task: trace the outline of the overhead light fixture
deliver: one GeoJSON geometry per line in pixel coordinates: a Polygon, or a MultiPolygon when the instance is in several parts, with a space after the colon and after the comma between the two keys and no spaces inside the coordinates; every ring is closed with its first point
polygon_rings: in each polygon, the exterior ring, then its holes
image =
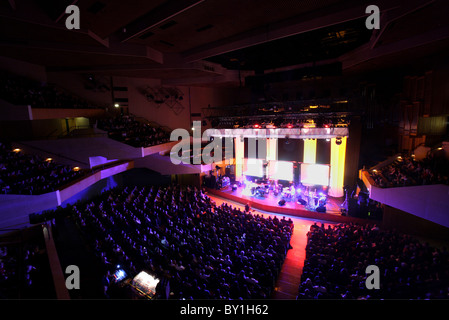
{"type": "Polygon", "coordinates": [[[338,145],[341,145],[342,141],[342,138],[341,137],[337,137],[335,142],[337,146],[338,145]]]}
{"type": "Polygon", "coordinates": [[[18,148],[14,148],[16,149],[13,149],[13,152],[17,153],[21,151],[22,150],[18,148]]]}
{"type": "Polygon", "coordinates": [[[115,107],[117,108],[121,106],[117,103],[115,103],[114,106],[115,107]]]}
{"type": "Polygon", "coordinates": [[[80,167],[77,166],[73,168],[73,171],[77,172],[80,171],[80,167]]]}
{"type": "Polygon", "coordinates": [[[53,159],[49,157],[50,158],[46,158],[45,161],[50,162],[53,160],[53,159]]]}

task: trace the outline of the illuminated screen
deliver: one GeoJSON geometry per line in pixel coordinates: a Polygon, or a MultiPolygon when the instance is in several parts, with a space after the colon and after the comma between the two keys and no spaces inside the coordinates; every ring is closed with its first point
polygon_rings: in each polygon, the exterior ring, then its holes
{"type": "Polygon", "coordinates": [[[293,175],[293,164],[292,162],[284,161],[270,161],[269,164],[269,175],[270,179],[279,180],[293,181],[294,176],[293,175]]]}
{"type": "Polygon", "coordinates": [[[249,158],[248,159],[244,159],[244,170],[243,174],[247,176],[262,177],[263,177],[263,159],[259,159],[249,158]]]}
{"type": "Polygon", "coordinates": [[[127,275],[125,271],[122,269],[118,269],[114,274],[114,278],[115,282],[119,282],[124,279],[125,279],[127,275]]]}
{"type": "Polygon", "coordinates": [[[301,163],[301,183],[305,184],[314,185],[320,185],[329,186],[329,165],[309,164],[301,163]]]}
{"type": "Polygon", "coordinates": [[[149,274],[143,271],[142,270],[132,281],[132,285],[138,290],[140,294],[144,295],[150,298],[154,297],[156,293],[156,287],[160,280],[149,274]]]}

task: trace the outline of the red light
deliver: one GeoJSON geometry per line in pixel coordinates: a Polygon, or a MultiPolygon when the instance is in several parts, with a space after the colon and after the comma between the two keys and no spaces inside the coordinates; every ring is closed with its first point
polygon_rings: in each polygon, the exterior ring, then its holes
{"type": "Polygon", "coordinates": [[[254,128],[259,128],[260,127],[257,123],[256,125],[255,123],[254,128]]]}
{"type": "Polygon", "coordinates": [[[329,128],[329,125],[327,124],[324,125],[325,128],[329,128]]]}
{"type": "Polygon", "coordinates": [[[287,128],[292,128],[293,127],[290,123],[289,125],[288,123],[287,128]]]}

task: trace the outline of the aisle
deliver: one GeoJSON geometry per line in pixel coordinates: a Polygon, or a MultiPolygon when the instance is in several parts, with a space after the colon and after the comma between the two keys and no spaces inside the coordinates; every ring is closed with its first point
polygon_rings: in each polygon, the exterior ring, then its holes
{"type": "MultiPolygon", "coordinates": [[[[288,250],[286,257],[279,276],[275,286],[275,290],[272,297],[274,299],[296,299],[305,257],[305,249],[307,242],[307,233],[315,222],[319,224],[323,223],[327,227],[328,224],[333,224],[335,223],[319,220],[315,220],[290,216],[285,215],[286,218],[291,218],[294,224],[294,229],[291,240],[291,245],[293,249],[288,250]]],[[[221,198],[217,196],[208,194],[209,197],[219,205],[225,202],[244,211],[244,206],[241,204],[221,198]]],[[[271,216],[274,217],[283,218],[282,214],[268,212],[257,210],[253,210],[253,214],[259,214],[265,217],[271,216]]]]}

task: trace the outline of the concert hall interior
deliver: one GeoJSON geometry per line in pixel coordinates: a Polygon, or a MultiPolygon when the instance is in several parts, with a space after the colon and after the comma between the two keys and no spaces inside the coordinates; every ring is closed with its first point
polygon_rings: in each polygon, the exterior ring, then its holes
{"type": "Polygon", "coordinates": [[[0,5],[0,299],[252,300],[373,299],[449,299],[449,57],[449,3],[445,0],[313,0],[225,0],[154,0],[150,1],[90,0],[8,0],[0,5]],[[378,271],[368,274],[369,266],[378,271]]]}

